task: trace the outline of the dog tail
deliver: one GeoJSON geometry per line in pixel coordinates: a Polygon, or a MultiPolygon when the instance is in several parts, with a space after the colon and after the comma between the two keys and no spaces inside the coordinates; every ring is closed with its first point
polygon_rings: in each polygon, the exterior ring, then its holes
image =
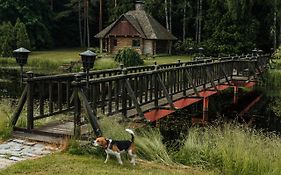
{"type": "Polygon", "coordinates": [[[131,142],[134,142],[134,136],[135,136],[134,132],[130,129],[126,129],[124,130],[131,134],[132,138],[131,137],[131,142]]]}

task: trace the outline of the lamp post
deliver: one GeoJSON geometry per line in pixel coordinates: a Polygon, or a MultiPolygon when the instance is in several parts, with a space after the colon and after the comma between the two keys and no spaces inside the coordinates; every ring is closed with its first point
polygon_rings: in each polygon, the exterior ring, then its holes
{"type": "Polygon", "coordinates": [[[255,56],[256,56],[256,55],[258,51],[255,47],[252,51],[252,55],[255,56]]]}
{"type": "Polygon", "coordinates": [[[200,57],[203,56],[204,48],[200,47],[199,46],[198,51],[200,55],[200,57]]]}
{"type": "Polygon", "coordinates": [[[192,55],[193,53],[194,49],[195,48],[191,47],[189,48],[188,49],[189,55],[192,55]]]}
{"type": "Polygon", "coordinates": [[[17,64],[21,65],[20,66],[20,75],[21,79],[20,81],[20,85],[22,88],[23,80],[23,67],[26,63],[27,65],[28,54],[29,56],[30,51],[26,49],[21,47],[22,48],[19,48],[13,51],[14,56],[16,59],[17,64]]]}
{"type": "Polygon", "coordinates": [[[93,52],[89,50],[86,51],[79,54],[81,57],[82,62],[83,66],[83,69],[86,70],[87,86],[88,89],[89,81],[89,70],[93,68],[96,57],[96,54],[93,52]]]}
{"type": "Polygon", "coordinates": [[[270,52],[271,58],[274,52],[274,48],[272,48],[271,47],[270,52]]]}

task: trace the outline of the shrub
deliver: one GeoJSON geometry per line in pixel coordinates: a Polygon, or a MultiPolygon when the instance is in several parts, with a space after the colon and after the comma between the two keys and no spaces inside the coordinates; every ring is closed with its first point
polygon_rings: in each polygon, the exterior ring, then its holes
{"type": "Polygon", "coordinates": [[[135,49],[128,48],[124,48],[126,49],[119,50],[115,58],[115,62],[116,61],[120,63],[125,64],[123,65],[127,67],[130,66],[136,66],[144,64],[144,62],[141,58],[137,51],[133,50],[135,49]]]}
{"type": "Polygon", "coordinates": [[[183,41],[179,41],[174,44],[174,49],[177,55],[178,54],[193,54],[191,53],[190,53],[189,48],[196,48],[196,43],[191,39],[193,38],[187,38],[183,41]]]}

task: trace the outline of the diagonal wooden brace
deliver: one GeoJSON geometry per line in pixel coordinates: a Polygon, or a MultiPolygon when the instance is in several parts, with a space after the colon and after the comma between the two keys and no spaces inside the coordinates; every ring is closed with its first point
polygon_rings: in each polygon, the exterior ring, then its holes
{"type": "Polygon", "coordinates": [[[213,71],[210,71],[210,68],[208,68],[204,71],[206,71],[206,74],[211,83],[211,85],[214,87],[215,91],[219,92],[217,91],[219,91],[216,86],[213,79],[213,71]]]}
{"type": "Polygon", "coordinates": [[[130,83],[128,79],[126,79],[125,84],[125,86],[127,90],[128,94],[132,100],[133,103],[138,113],[141,118],[144,118],[144,115],[139,103],[138,102],[136,97],[131,87],[130,83]]]}
{"type": "Polygon", "coordinates": [[[258,64],[258,62],[256,62],[255,64],[255,68],[258,70],[260,77],[261,75],[262,81],[265,81],[264,76],[263,78],[262,72],[258,64]]]}
{"type": "Polygon", "coordinates": [[[196,94],[197,97],[200,97],[199,93],[193,81],[192,77],[189,72],[185,69],[185,74],[188,80],[191,84],[195,94],[196,94]]]}
{"type": "Polygon", "coordinates": [[[168,91],[165,86],[164,83],[161,78],[159,74],[157,74],[157,81],[158,81],[160,85],[163,90],[167,100],[171,108],[175,110],[176,109],[171,98],[169,93],[168,92],[168,91]]]}
{"type": "Polygon", "coordinates": [[[102,133],[100,127],[98,123],[98,120],[96,116],[93,112],[89,103],[85,95],[80,88],[78,91],[78,96],[80,101],[81,101],[84,108],[86,112],[89,119],[91,125],[97,137],[102,135],[102,133]]]}
{"type": "Polygon", "coordinates": [[[230,84],[231,86],[231,84],[228,78],[225,70],[223,66],[220,66],[222,72],[229,86],[230,84]]]}

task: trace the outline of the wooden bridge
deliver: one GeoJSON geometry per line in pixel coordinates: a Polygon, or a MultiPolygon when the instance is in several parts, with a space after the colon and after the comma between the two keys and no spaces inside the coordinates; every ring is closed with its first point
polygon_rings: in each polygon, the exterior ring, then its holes
{"type": "Polygon", "coordinates": [[[269,55],[244,55],[242,56],[233,56],[217,58],[201,58],[196,61],[184,62],[179,62],[171,64],[154,65],[113,69],[90,72],[88,82],[86,73],[73,73],[50,76],[34,77],[31,71],[27,73],[26,85],[13,115],[12,119],[12,123],[14,130],[23,132],[58,136],[67,135],[79,135],[84,134],[84,125],[90,123],[95,134],[102,135],[98,122],[98,114],[102,113],[109,116],[116,114],[121,114],[126,119],[153,122],[195,103],[203,103],[203,117],[192,122],[200,122],[204,123],[208,121],[208,113],[209,97],[222,91],[228,88],[234,88],[234,104],[237,100],[236,95],[240,86],[251,87],[255,84],[258,79],[262,78],[262,74],[269,66],[269,55]],[[62,122],[52,122],[42,126],[41,119],[53,117],[51,121],[58,121],[60,114],[69,113],[74,117],[62,122]],[[21,117],[26,117],[26,124],[20,120],[21,117]],[[26,103],[26,111],[23,109],[26,103]]]}

